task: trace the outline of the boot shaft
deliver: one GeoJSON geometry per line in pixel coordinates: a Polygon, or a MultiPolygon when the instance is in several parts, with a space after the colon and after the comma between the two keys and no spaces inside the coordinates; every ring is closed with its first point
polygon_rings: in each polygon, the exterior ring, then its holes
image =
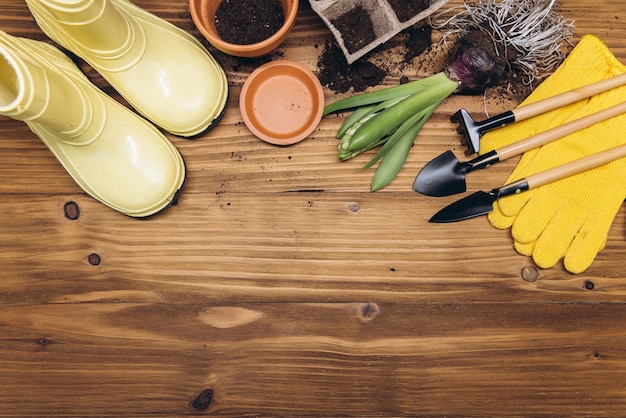
{"type": "MultiPolygon", "coordinates": [[[[129,21],[107,0],[27,0],[27,5],[54,20],[56,24],[61,25],[68,35],[80,43],[85,48],[104,56],[119,55],[129,49],[133,41],[134,35],[134,29],[129,21]]],[[[39,23],[45,25],[45,21],[39,23]]]]}
{"type": "Polygon", "coordinates": [[[103,15],[106,4],[104,0],[39,0],[38,3],[47,8],[55,17],[61,23],[70,25],[75,24],[80,24],[97,20],[103,15]]]}
{"type": "Polygon", "coordinates": [[[87,131],[95,129],[94,108],[99,106],[80,85],[80,76],[74,79],[67,74],[73,71],[78,74],[80,70],[59,51],[54,54],[50,53],[53,47],[37,41],[15,38],[0,32],[0,114],[28,123],[37,123],[64,136],[66,142],[85,143],[92,135],[84,135],[87,131]]]}

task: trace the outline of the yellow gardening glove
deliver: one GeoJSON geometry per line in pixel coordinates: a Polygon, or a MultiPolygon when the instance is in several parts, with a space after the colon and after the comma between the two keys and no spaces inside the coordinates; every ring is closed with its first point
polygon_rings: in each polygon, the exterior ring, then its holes
{"type": "MultiPolygon", "coordinates": [[[[604,248],[609,229],[626,196],[626,158],[608,164],[509,198],[503,198],[498,202],[501,212],[515,213],[511,232],[515,242],[515,248],[520,254],[531,256],[538,266],[544,268],[552,267],[563,257],[566,270],[579,274],[589,267],[599,251],[604,248]]],[[[520,175],[536,173],[565,162],[574,160],[626,142],[626,115],[621,115],[578,132],[541,148],[520,175]]],[[[621,101],[626,100],[626,88],[621,88],[621,101]]]]}
{"type": "MultiPolygon", "coordinates": [[[[519,106],[525,105],[611,77],[616,67],[621,67],[621,65],[602,41],[593,35],[585,35],[555,72],[540,84],[519,106]]],[[[485,134],[481,139],[481,154],[521,140],[566,123],[577,118],[572,115],[586,106],[588,100],[583,100],[534,117],[527,120],[515,123],[485,134]]],[[[489,215],[489,219],[494,228],[505,229],[512,225],[516,213],[503,213],[496,203],[493,213],[489,215]]],[[[521,169],[529,162],[539,149],[537,148],[524,153],[517,166],[516,171],[521,169]]],[[[587,113],[594,113],[590,109],[587,113]]]]}
{"type": "MultiPolygon", "coordinates": [[[[527,192],[501,199],[494,206],[494,211],[488,217],[494,227],[502,229],[512,226],[512,233],[517,251],[525,255],[532,256],[539,267],[548,268],[554,266],[562,257],[569,272],[580,273],[590,265],[599,251],[604,248],[609,228],[626,195],[626,160],[615,162],[527,192]]],[[[626,142],[626,116],[622,115],[600,123],[524,154],[507,183],[567,162],[626,142]]],[[[556,72],[543,83],[527,100],[536,100],[626,72],[626,69],[597,37],[586,35],[556,72]]],[[[509,126],[485,135],[489,145],[495,148],[607,108],[626,100],[626,87],[621,87],[566,107],[509,126]]]]}

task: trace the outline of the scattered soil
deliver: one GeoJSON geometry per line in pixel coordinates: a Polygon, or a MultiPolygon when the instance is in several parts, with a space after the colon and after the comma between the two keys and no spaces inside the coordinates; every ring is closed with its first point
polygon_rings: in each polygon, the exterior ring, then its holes
{"type": "Polygon", "coordinates": [[[284,22],[284,11],[280,0],[225,0],[221,2],[216,11],[215,18],[216,29],[221,38],[230,43],[241,45],[246,45],[260,42],[268,38],[277,32],[282,26],[284,22]]]}
{"type": "MultiPolygon", "coordinates": [[[[399,82],[402,82],[402,75],[405,69],[411,68],[424,76],[431,75],[444,70],[446,62],[451,50],[442,45],[433,44],[432,28],[425,23],[410,27],[352,64],[348,65],[344,55],[338,46],[333,42],[329,41],[324,45],[324,49],[318,59],[318,77],[323,85],[336,93],[359,92],[380,84],[388,77],[400,77],[399,82]]],[[[488,89],[489,102],[496,106],[504,105],[508,106],[520,102],[530,94],[535,86],[525,85],[520,78],[510,71],[506,71],[500,77],[500,82],[488,89]]],[[[453,41],[449,44],[454,48],[458,41],[453,41]]]]}
{"type": "Polygon", "coordinates": [[[409,20],[416,15],[425,10],[430,6],[430,0],[387,0],[394,11],[397,17],[400,22],[405,22],[409,20]]]}
{"type": "Polygon", "coordinates": [[[324,50],[318,61],[318,77],[322,85],[329,88],[335,92],[340,93],[346,92],[352,88],[356,92],[363,91],[369,87],[380,84],[387,74],[385,71],[367,60],[357,60],[352,65],[348,65],[347,61],[342,51],[336,43],[332,42],[327,42],[324,50]]]}
{"type": "MultiPolygon", "coordinates": [[[[343,53],[337,44],[329,40],[318,60],[318,77],[323,85],[337,93],[344,93],[352,89],[355,93],[362,91],[369,87],[379,85],[389,73],[399,72],[389,68],[384,68],[385,58],[380,59],[380,66],[375,64],[377,52],[383,51],[388,48],[393,48],[397,46],[393,41],[382,45],[366,56],[349,65],[343,53]]],[[[406,64],[421,54],[431,46],[431,35],[432,29],[427,25],[409,28],[396,38],[400,40],[404,52],[404,60],[406,64]]]]}
{"type": "MultiPolygon", "coordinates": [[[[335,93],[360,92],[383,83],[386,78],[391,77],[406,81],[403,75],[405,71],[416,72],[421,76],[427,76],[443,70],[449,52],[447,48],[437,43],[437,38],[440,34],[434,35],[430,26],[424,21],[405,30],[348,66],[345,56],[333,38],[329,37],[324,43],[314,47],[321,49],[317,64],[317,75],[322,85],[335,93]]],[[[524,84],[520,78],[506,70],[503,82],[489,89],[488,97],[497,98],[498,102],[514,101],[519,102],[532,91],[532,87],[524,84]]],[[[236,73],[250,71],[268,61],[284,58],[280,48],[267,56],[255,59],[235,57],[220,52],[204,42],[226,70],[236,73]]],[[[258,6],[260,4],[268,6],[275,0],[223,0],[231,4],[231,9],[237,9],[232,4],[241,1],[258,6]]],[[[399,4],[405,2],[409,3],[415,0],[391,0],[399,4]]],[[[245,19],[250,24],[250,16],[245,19]]],[[[280,6],[280,0],[275,2],[280,6]]],[[[454,45],[454,39],[449,44],[454,45]]],[[[277,20],[282,22],[282,18],[277,20]]]]}
{"type": "Polygon", "coordinates": [[[374,26],[369,14],[360,4],[354,8],[346,12],[335,19],[331,20],[331,23],[342,35],[345,47],[351,54],[356,52],[376,40],[374,26]]]}
{"type": "Polygon", "coordinates": [[[428,25],[424,25],[420,26],[415,26],[407,29],[404,33],[406,47],[405,48],[404,60],[409,62],[414,58],[421,55],[431,47],[432,43],[431,39],[432,35],[432,28],[428,25]]]}

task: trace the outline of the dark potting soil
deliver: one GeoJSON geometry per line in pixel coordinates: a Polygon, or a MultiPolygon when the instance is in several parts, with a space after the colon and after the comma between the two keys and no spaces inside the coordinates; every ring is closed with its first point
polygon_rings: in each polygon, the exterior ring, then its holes
{"type": "MultiPolygon", "coordinates": [[[[404,68],[411,66],[418,69],[421,74],[428,75],[444,70],[446,58],[451,51],[438,47],[433,48],[432,39],[432,28],[426,24],[409,27],[386,43],[381,45],[365,56],[349,65],[338,46],[330,41],[324,45],[324,49],[318,58],[318,77],[322,85],[330,89],[335,93],[360,92],[368,88],[382,84],[386,77],[402,74],[404,68]],[[398,60],[397,53],[402,54],[402,59],[398,60]]],[[[490,102],[496,105],[519,103],[532,92],[533,86],[527,85],[522,82],[521,78],[510,71],[506,71],[500,83],[489,89],[490,102]]]]}
{"type": "MultiPolygon", "coordinates": [[[[352,89],[355,93],[365,90],[369,87],[379,85],[387,75],[388,71],[378,66],[368,59],[369,54],[349,65],[343,53],[337,44],[330,41],[325,44],[324,50],[318,59],[318,77],[322,85],[332,90],[336,93],[344,93],[352,89]]],[[[415,57],[421,54],[431,46],[431,27],[427,25],[409,28],[396,38],[402,43],[404,50],[404,61],[409,62],[415,57]]],[[[375,56],[377,51],[383,50],[387,47],[394,47],[393,42],[382,45],[372,52],[375,56]]]]}
{"type": "Polygon", "coordinates": [[[427,9],[430,5],[430,0],[387,0],[394,11],[397,17],[400,22],[406,22],[419,13],[427,9]]]}
{"type": "Polygon", "coordinates": [[[431,45],[432,27],[426,24],[419,26],[414,26],[409,28],[404,31],[405,47],[404,61],[410,62],[414,58],[420,55],[432,46],[431,45]]]}
{"type": "Polygon", "coordinates": [[[376,36],[373,23],[368,12],[361,6],[359,5],[354,8],[346,12],[335,19],[331,20],[331,24],[341,33],[346,49],[351,53],[356,52],[375,40],[376,36]]]}
{"type": "Polygon", "coordinates": [[[246,45],[260,42],[268,38],[277,32],[282,26],[284,22],[284,11],[280,0],[225,0],[221,2],[216,11],[215,18],[216,30],[222,39],[233,44],[246,45]]]}
{"type": "Polygon", "coordinates": [[[329,88],[335,92],[343,93],[353,88],[355,92],[362,91],[368,87],[380,84],[386,75],[386,72],[372,63],[366,60],[357,60],[349,66],[342,50],[333,42],[329,42],[325,45],[325,49],[318,60],[318,77],[322,85],[329,88]]]}

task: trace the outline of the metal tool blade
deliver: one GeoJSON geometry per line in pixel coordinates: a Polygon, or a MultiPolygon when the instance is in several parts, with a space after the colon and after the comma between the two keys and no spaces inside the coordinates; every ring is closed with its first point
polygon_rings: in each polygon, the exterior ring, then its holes
{"type": "Polygon", "coordinates": [[[493,211],[493,203],[498,199],[498,189],[488,193],[483,191],[476,192],[447,206],[435,214],[430,220],[430,222],[437,223],[443,223],[460,221],[488,214],[493,211]]]}
{"type": "Polygon", "coordinates": [[[466,188],[465,175],[470,165],[461,163],[451,151],[446,151],[425,165],[415,179],[413,186],[413,190],[424,195],[438,197],[465,192],[466,188]]]}

